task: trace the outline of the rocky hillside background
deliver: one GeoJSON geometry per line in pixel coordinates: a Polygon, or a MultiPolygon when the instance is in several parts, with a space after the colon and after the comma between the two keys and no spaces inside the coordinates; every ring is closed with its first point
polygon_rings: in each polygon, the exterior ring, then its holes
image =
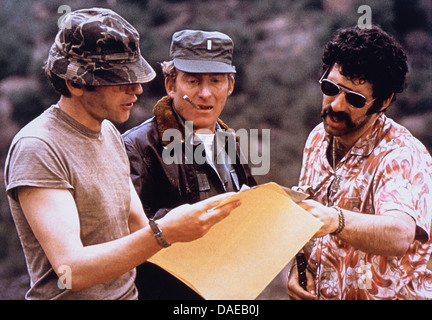
{"type": "MultiPolygon", "coordinates": [[[[236,89],[221,117],[234,129],[270,129],[270,172],[266,175],[257,177],[259,182],[273,181],[288,186],[296,184],[300,169],[302,148],[309,132],[320,120],[319,115],[321,96],[317,81],[319,77],[320,59],[323,46],[337,28],[355,25],[362,14],[357,12],[359,5],[369,5],[372,10],[372,23],[378,24],[391,33],[404,45],[408,53],[410,67],[409,86],[389,110],[388,115],[409,128],[428,148],[432,150],[432,56],[432,2],[428,0],[253,0],[103,0],[68,1],[60,0],[0,0],[1,11],[0,44],[0,168],[2,172],[6,153],[12,138],[20,128],[58,99],[41,73],[41,67],[57,31],[57,21],[65,11],[58,10],[61,5],[69,6],[72,10],[95,6],[111,8],[131,22],[140,32],[142,53],[159,74],[155,81],[147,85],[128,122],[117,127],[122,132],[151,116],[152,105],[165,93],[159,63],[169,58],[169,46],[172,34],[181,29],[217,30],[229,34],[235,42],[234,63],[237,69],[236,89]]],[[[0,289],[0,299],[22,299],[28,283],[22,252],[10,214],[1,174],[0,183],[0,289]]],[[[269,299],[286,299],[282,274],[261,297],[269,299]]]]}

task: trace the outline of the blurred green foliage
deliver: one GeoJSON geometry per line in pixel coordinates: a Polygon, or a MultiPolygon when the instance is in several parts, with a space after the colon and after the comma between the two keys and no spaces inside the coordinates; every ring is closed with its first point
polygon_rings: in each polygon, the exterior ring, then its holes
{"type": "MultiPolygon", "coordinates": [[[[169,59],[169,45],[173,32],[186,28],[222,31],[230,35],[235,42],[234,61],[237,71],[235,92],[229,99],[222,117],[233,129],[271,129],[271,167],[268,175],[256,177],[260,183],[274,181],[288,186],[296,184],[300,168],[303,145],[310,130],[320,122],[321,93],[317,84],[320,70],[322,48],[337,28],[355,25],[359,17],[356,9],[362,4],[370,5],[372,11],[372,22],[379,25],[392,34],[406,47],[410,63],[409,86],[389,110],[389,115],[397,121],[412,119],[420,120],[422,125],[415,121],[412,130],[428,148],[432,151],[432,136],[427,129],[432,125],[432,71],[431,6],[426,6],[428,0],[351,0],[351,8],[348,12],[338,13],[327,10],[323,0],[223,0],[217,1],[189,0],[78,0],[69,2],[62,0],[0,0],[2,27],[0,31],[0,82],[12,76],[35,79],[36,85],[29,89],[23,88],[15,90],[7,97],[13,106],[10,120],[22,126],[35,117],[51,104],[56,102],[58,98],[42,75],[41,68],[57,31],[57,22],[62,13],[57,12],[60,5],[69,5],[72,10],[95,6],[111,8],[132,23],[140,33],[142,54],[158,73],[157,78],[145,86],[145,91],[127,123],[117,126],[122,132],[151,116],[151,110],[158,98],[165,94],[163,79],[158,63],[169,59]]],[[[0,273],[24,270],[24,262],[10,214],[2,182],[0,189],[0,273]]],[[[7,149],[1,149],[0,154],[2,166],[7,149]]]]}

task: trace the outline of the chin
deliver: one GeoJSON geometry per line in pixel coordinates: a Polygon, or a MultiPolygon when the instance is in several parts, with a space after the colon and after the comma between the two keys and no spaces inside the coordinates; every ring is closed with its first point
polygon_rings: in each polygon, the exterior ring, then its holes
{"type": "Polygon", "coordinates": [[[127,116],[123,116],[109,119],[106,119],[114,123],[119,125],[124,123],[128,121],[129,119],[129,113],[127,116]]]}

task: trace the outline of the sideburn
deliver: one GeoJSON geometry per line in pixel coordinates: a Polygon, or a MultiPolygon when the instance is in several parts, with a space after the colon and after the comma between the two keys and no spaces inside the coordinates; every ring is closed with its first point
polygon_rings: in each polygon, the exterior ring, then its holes
{"type": "Polygon", "coordinates": [[[386,110],[381,110],[384,102],[382,98],[376,98],[376,99],[371,107],[367,112],[366,115],[371,115],[377,113],[381,113],[379,112],[384,111],[386,110]]]}

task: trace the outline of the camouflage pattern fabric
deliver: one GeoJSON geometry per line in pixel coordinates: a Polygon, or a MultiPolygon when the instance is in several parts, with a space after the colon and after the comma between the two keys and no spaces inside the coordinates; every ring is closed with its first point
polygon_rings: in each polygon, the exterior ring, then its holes
{"type": "Polygon", "coordinates": [[[141,55],[139,47],[139,35],[136,29],[121,16],[109,9],[93,8],[78,10],[67,14],[61,22],[59,31],[56,36],[55,41],[50,49],[47,63],[50,70],[59,77],[81,85],[90,85],[94,86],[105,85],[115,85],[150,82],[155,76],[155,72],[145,59],[141,55]]]}

